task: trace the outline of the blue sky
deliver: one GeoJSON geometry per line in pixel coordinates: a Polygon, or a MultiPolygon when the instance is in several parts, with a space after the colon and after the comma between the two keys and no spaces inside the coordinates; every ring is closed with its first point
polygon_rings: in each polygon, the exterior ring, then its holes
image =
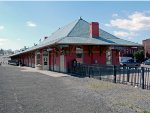
{"type": "Polygon", "coordinates": [[[94,2],[78,2],[80,1],[72,2],[60,2],[44,1],[46,2],[38,1],[34,1],[14,2],[16,1],[10,2],[2,2],[1,0],[0,5],[0,48],[9,49],[9,48],[13,50],[21,48],[25,46],[30,47],[34,45],[34,43],[38,43],[38,41],[46,36],[50,36],[52,32],[65,25],[77,19],[81,16],[85,20],[89,22],[94,21],[99,22],[101,28],[108,32],[117,36],[121,38],[135,42],[142,43],[142,39],[150,38],[150,1],[146,1],[144,2],[140,1],[136,2],[137,1],[129,2],[131,1],[121,2],[117,1],[117,2],[110,1],[104,2],[100,1],[94,2]]]}

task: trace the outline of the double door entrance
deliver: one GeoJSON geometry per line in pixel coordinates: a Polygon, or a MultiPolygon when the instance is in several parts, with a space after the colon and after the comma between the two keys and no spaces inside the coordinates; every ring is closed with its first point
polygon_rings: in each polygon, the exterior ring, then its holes
{"type": "Polygon", "coordinates": [[[66,72],[65,62],[65,58],[64,55],[56,56],[56,54],[50,54],[49,56],[49,52],[45,51],[43,51],[42,58],[42,66],[43,70],[52,70],[60,72],[66,72]]]}
{"type": "Polygon", "coordinates": [[[49,52],[45,51],[43,51],[43,70],[49,70],[49,52]]]}

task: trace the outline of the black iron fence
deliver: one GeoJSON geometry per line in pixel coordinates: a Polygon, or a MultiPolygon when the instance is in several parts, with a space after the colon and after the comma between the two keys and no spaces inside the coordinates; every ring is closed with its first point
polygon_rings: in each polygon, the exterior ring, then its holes
{"type": "Polygon", "coordinates": [[[150,66],[132,67],[123,66],[105,65],[93,65],[81,64],[77,64],[77,66],[76,67],[72,67],[71,72],[73,74],[77,75],[81,77],[95,77],[101,80],[111,81],[111,82],[124,84],[128,84],[132,85],[136,87],[141,87],[143,89],[149,89],[150,91],[150,66]]]}

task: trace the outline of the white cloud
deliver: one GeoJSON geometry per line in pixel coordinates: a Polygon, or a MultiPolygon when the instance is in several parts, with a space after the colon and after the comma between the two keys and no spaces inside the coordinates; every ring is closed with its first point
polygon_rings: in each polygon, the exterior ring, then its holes
{"type": "Polygon", "coordinates": [[[22,42],[18,43],[19,42],[15,40],[11,40],[7,38],[0,38],[0,50],[1,48],[5,49],[9,49],[16,50],[22,48],[24,44],[22,42]]]}
{"type": "Polygon", "coordinates": [[[19,41],[22,39],[18,38],[15,40],[19,41]]]}
{"type": "Polygon", "coordinates": [[[128,37],[128,39],[132,39],[136,36],[135,32],[131,32],[123,31],[114,31],[114,33],[113,34],[118,37],[128,37]]]}
{"type": "Polygon", "coordinates": [[[118,15],[119,14],[116,13],[112,14],[112,17],[118,17],[118,15]]]}
{"type": "Polygon", "coordinates": [[[105,26],[110,27],[112,26],[109,24],[105,24],[105,26]]]}
{"type": "Polygon", "coordinates": [[[110,26],[119,28],[124,30],[133,31],[134,31],[149,30],[150,28],[150,16],[146,16],[144,13],[138,12],[134,12],[133,14],[128,16],[128,17],[124,19],[121,19],[117,18],[119,19],[114,19],[110,21],[110,24],[105,24],[106,26],[110,26]]]}
{"type": "Polygon", "coordinates": [[[1,32],[4,28],[4,26],[0,26],[0,30],[1,32]]]}
{"type": "Polygon", "coordinates": [[[8,40],[9,39],[1,38],[0,39],[0,45],[4,45],[8,40]]]}
{"type": "Polygon", "coordinates": [[[30,21],[27,21],[26,24],[28,27],[36,27],[37,26],[34,22],[30,21]]]}
{"type": "Polygon", "coordinates": [[[120,31],[114,31],[114,35],[120,37],[125,37],[129,36],[129,33],[128,32],[120,31]]]}

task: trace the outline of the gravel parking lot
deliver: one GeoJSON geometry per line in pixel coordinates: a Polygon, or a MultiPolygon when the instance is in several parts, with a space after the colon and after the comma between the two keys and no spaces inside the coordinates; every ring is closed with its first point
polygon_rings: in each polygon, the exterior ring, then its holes
{"type": "Polygon", "coordinates": [[[150,110],[150,91],[141,89],[135,88],[131,86],[119,84],[115,84],[94,79],[90,78],[81,78],[70,76],[66,76],[54,77],[42,74],[37,72],[21,71],[21,68],[14,66],[4,65],[0,67],[0,113],[138,113],[148,113],[150,110]]]}

